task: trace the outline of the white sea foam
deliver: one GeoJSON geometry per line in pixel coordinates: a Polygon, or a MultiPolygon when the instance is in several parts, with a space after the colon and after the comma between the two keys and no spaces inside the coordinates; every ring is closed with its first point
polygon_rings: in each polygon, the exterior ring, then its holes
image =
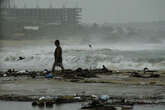
{"type": "MultiPolygon", "coordinates": [[[[63,62],[66,69],[74,69],[78,68],[78,67],[91,69],[100,68],[104,65],[108,67],[110,69],[143,69],[144,67],[148,67],[152,69],[164,69],[165,65],[165,52],[162,50],[153,50],[143,51],[135,50],[137,51],[115,50],[106,48],[95,48],[91,49],[86,46],[74,46],[75,48],[68,46],[64,45],[63,48],[63,62]]],[[[36,70],[51,69],[53,62],[54,58],[53,55],[54,47],[52,46],[41,46],[43,47],[37,46],[31,46],[27,47],[20,47],[14,48],[5,47],[1,49],[0,58],[1,65],[0,66],[1,71],[6,71],[7,69],[14,68],[17,70],[26,70],[24,69],[31,70],[36,70]],[[20,56],[25,57],[25,59],[23,60],[18,60],[20,56]]]]}

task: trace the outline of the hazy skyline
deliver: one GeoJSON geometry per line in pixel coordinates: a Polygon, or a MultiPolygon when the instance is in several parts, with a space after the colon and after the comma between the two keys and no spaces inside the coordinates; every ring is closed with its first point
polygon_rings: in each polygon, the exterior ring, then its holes
{"type": "MultiPolygon", "coordinates": [[[[132,22],[145,22],[156,21],[165,20],[165,14],[164,16],[165,6],[165,0],[15,0],[18,7],[23,7],[25,2],[27,8],[28,7],[36,7],[38,1],[38,5],[41,7],[48,7],[51,5],[50,4],[54,7],[61,7],[65,6],[66,7],[78,7],[83,9],[82,14],[82,20],[80,20],[84,23],[94,23],[96,22],[100,24],[107,23],[118,23],[125,22],[123,23],[132,22]]],[[[12,1],[14,0],[10,0],[12,1]]]]}

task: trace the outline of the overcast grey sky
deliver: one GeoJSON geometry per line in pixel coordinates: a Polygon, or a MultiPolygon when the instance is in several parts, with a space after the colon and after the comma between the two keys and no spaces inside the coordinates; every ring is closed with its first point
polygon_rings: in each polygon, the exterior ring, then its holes
{"type": "Polygon", "coordinates": [[[26,3],[27,7],[35,7],[37,1],[39,2],[40,7],[49,7],[50,3],[53,4],[53,7],[62,7],[62,5],[65,5],[67,7],[77,7],[83,8],[82,17],[83,17],[82,21],[85,22],[89,23],[93,23],[95,22],[103,24],[104,23],[124,22],[137,22],[150,21],[154,21],[165,20],[165,0],[20,0],[16,0],[19,7],[23,5],[23,1],[26,3]]]}

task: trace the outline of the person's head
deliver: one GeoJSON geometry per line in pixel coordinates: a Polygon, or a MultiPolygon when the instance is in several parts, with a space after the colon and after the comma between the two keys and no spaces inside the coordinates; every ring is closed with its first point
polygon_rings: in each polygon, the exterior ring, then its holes
{"type": "Polygon", "coordinates": [[[58,40],[56,40],[55,43],[56,46],[60,46],[60,41],[58,40]]]}

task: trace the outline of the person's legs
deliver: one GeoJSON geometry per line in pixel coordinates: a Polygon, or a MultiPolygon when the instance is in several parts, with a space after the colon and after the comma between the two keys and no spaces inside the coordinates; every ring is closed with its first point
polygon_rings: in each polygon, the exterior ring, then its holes
{"type": "Polygon", "coordinates": [[[54,61],[52,68],[52,72],[56,71],[55,70],[56,63],[54,61]]]}
{"type": "Polygon", "coordinates": [[[64,71],[64,67],[62,63],[59,63],[59,67],[60,67],[62,71],[64,71]]]}
{"type": "Polygon", "coordinates": [[[53,72],[55,71],[55,67],[58,66],[60,67],[62,71],[64,71],[64,67],[62,63],[58,63],[54,62],[52,69],[52,73],[53,72]]]}
{"type": "Polygon", "coordinates": [[[61,67],[62,71],[64,71],[64,69],[63,65],[59,66],[61,67]]]}

